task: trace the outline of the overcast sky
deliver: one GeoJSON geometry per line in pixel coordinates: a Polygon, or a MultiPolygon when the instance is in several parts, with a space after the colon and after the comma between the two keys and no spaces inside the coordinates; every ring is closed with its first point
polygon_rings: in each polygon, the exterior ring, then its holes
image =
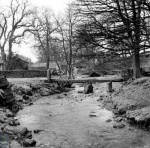
{"type": "MultiPolygon", "coordinates": [[[[67,3],[72,0],[29,0],[29,2],[30,2],[34,5],[42,7],[40,6],[44,6],[49,7],[54,11],[55,14],[62,13],[64,12],[67,6],[67,3]]],[[[35,52],[33,51],[34,49],[29,48],[31,47],[26,46],[22,46],[22,49],[24,50],[19,50],[19,53],[26,56],[30,56],[31,60],[34,62],[38,61],[37,60],[36,57],[33,53],[35,52]]]]}
{"type": "MultiPolygon", "coordinates": [[[[64,13],[67,6],[67,3],[71,2],[73,0],[28,0],[30,3],[36,6],[40,6],[40,7],[44,6],[49,7],[53,10],[55,14],[59,14],[64,13]]],[[[21,47],[13,47],[15,48],[15,52],[16,52],[27,57],[31,58],[32,62],[36,62],[37,61],[36,56],[32,53],[34,53],[33,49],[29,48],[31,47],[23,44],[21,47]]],[[[0,5],[6,5],[10,3],[10,0],[0,0],[0,5]]]]}
{"type": "Polygon", "coordinates": [[[53,9],[55,13],[64,11],[64,9],[65,9],[68,2],[72,0],[29,0],[33,5],[40,6],[48,6],[53,9]]]}

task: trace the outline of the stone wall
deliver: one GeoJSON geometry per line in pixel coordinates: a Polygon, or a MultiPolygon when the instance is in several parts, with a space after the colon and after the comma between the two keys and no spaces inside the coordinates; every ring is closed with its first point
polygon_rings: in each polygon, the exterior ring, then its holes
{"type": "Polygon", "coordinates": [[[27,78],[42,77],[46,77],[47,75],[47,71],[43,71],[33,70],[13,70],[11,71],[0,71],[0,76],[5,75],[6,75],[7,78],[27,78]]]}

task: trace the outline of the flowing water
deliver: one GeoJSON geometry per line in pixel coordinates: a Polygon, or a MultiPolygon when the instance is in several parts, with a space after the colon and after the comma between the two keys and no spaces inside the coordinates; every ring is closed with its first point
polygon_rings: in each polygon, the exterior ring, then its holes
{"type": "MultiPolygon", "coordinates": [[[[33,106],[26,107],[18,113],[18,118],[20,122],[22,127],[26,127],[30,130],[39,129],[44,130],[37,134],[33,134],[33,138],[37,141],[37,147],[42,148],[150,148],[150,133],[141,129],[137,127],[126,124],[125,128],[121,129],[114,129],[112,125],[116,122],[113,119],[113,113],[103,108],[102,107],[101,103],[97,101],[98,95],[94,94],[89,95],[81,94],[77,93],[77,91],[83,89],[82,87],[76,86],[76,89],[66,94],[60,94],[42,98],[35,102],[33,106]],[[106,122],[107,119],[111,119],[111,122],[106,122]],[[93,115],[91,117],[88,115],[93,115]]],[[[16,142],[12,142],[11,148],[21,148],[16,142]]]]}
{"type": "Polygon", "coordinates": [[[0,148],[9,148],[10,142],[10,137],[9,139],[8,135],[2,135],[0,132],[0,148]]]}

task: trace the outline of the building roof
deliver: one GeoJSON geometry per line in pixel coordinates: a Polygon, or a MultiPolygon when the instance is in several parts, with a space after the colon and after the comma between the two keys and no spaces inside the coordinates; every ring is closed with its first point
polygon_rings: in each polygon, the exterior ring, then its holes
{"type": "Polygon", "coordinates": [[[15,56],[22,60],[26,62],[31,63],[31,59],[22,55],[17,54],[13,55],[15,56]]]}

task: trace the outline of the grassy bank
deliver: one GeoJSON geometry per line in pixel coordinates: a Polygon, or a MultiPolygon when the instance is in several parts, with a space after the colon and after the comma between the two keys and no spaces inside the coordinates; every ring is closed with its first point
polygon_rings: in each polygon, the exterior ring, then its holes
{"type": "Polygon", "coordinates": [[[113,93],[108,97],[104,97],[103,102],[107,107],[113,110],[115,114],[122,115],[128,119],[128,120],[133,122],[134,123],[142,126],[149,127],[150,125],[150,79],[149,77],[145,77],[133,81],[129,81],[126,83],[118,90],[113,93]]]}

